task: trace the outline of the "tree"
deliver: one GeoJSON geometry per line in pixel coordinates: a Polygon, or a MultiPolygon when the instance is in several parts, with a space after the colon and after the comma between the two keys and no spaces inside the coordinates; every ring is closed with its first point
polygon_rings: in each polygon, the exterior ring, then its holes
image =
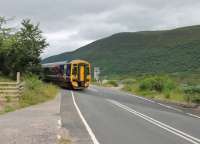
{"type": "Polygon", "coordinates": [[[44,48],[48,46],[48,43],[47,43],[45,38],[42,36],[42,32],[39,28],[39,24],[36,25],[32,24],[30,19],[26,19],[28,20],[23,20],[21,24],[22,24],[22,28],[20,30],[17,34],[18,35],[19,51],[17,52],[21,52],[17,55],[19,55],[18,60],[20,65],[19,66],[19,70],[21,70],[25,72],[37,72],[39,67],[40,67],[40,63],[41,59],[40,60],[40,55],[44,49],[44,48]]]}
{"type": "Polygon", "coordinates": [[[3,31],[0,30],[0,57],[1,63],[0,65],[2,69],[1,71],[5,74],[10,74],[8,75],[14,76],[15,75],[17,71],[19,71],[23,73],[38,73],[40,70],[40,55],[45,47],[49,46],[48,45],[45,38],[42,36],[42,32],[39,28],[39,24],[36,25],[32,24],[30,19],[24,20],[22,21],[22,25],[21,29],[17,32],[12,34],[9,33],[9,29],[3,30],[1,26],[2,23],[3,25],[3,20],[1,24],[1,18],[0,20],[0,27],[3,31]],[[2,40],[1,38],[2,35],[2,40]]]}

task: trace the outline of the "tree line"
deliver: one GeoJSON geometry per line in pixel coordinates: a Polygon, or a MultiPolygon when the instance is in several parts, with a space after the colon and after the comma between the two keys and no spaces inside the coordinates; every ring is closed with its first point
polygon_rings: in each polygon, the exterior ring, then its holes
{"type": "Polygon", "coordinates": [[[21,21],[21,23],[20,28],[16,29],[17,28],[12,28],[8,26],[8,19],[4,18],[5,17],[0,17],[0,73],[4,75],[9,75],[7,76],[13,77],[18,71],[22,73],[39,73],[41,69],[40,62],[41,61],[40,56],[44,48],[48,46],[46,39],[42,36],[42,32],[39,28],[39,24],[33,24],[30,19],[25,19],[21,21]]]}

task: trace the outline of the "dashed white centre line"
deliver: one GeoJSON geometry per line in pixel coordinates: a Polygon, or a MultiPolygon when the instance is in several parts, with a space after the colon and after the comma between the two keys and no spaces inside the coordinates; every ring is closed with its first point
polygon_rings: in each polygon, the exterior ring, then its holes
{"type": "Polygon", "coordinates": [[[86,129],[88,132],[90,136],[92,141],[93,141],[93,144],[100,144],[92,130],[85,119],[80,110],[75,100],[74,94],[73,91],[71,91],[73,102],[76,109],[82,121],[86,128],[86,129]]]}

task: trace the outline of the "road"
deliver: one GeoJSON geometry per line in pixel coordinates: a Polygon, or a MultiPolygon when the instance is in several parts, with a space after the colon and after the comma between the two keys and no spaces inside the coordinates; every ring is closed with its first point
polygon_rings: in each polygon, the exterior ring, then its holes
{"type": "Polygon", "coordinates": [[[77,143],[85,144],[89,143],[100,144],[200,144],[200,117],[194,115],[190,115],[189,112],[178,108],[169,106],[150,100],[141,98],[127,93],[100,87],[93,86],[88,89],[83,91],[74,91],[62,90],[61,115],[63,126],[67,128],[71,133],[71,135],[77,139],[77,143]]]}

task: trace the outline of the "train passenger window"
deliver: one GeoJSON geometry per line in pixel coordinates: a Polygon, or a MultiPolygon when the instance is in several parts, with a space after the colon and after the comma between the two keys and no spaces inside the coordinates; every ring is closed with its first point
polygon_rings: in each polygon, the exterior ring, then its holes
{"type": "Polygon", "coordinates": [[[64,65],[60,65],[60,73],[62,73],[63,75],[64,71],[64,65]]]}
{"type": "Polygon", "coordinates": [[[77,75],[77,71],[78,73],[77,68],[78,68],[76,63],[75,65],[74,63],[72,73],[73,75],[77,75]]]}
{"type": "Polygon", "coordinates": [[[70,76],[71,66],[71,64],[67,64],[67,68],[66,73],[67,76],[70,76]]]}

